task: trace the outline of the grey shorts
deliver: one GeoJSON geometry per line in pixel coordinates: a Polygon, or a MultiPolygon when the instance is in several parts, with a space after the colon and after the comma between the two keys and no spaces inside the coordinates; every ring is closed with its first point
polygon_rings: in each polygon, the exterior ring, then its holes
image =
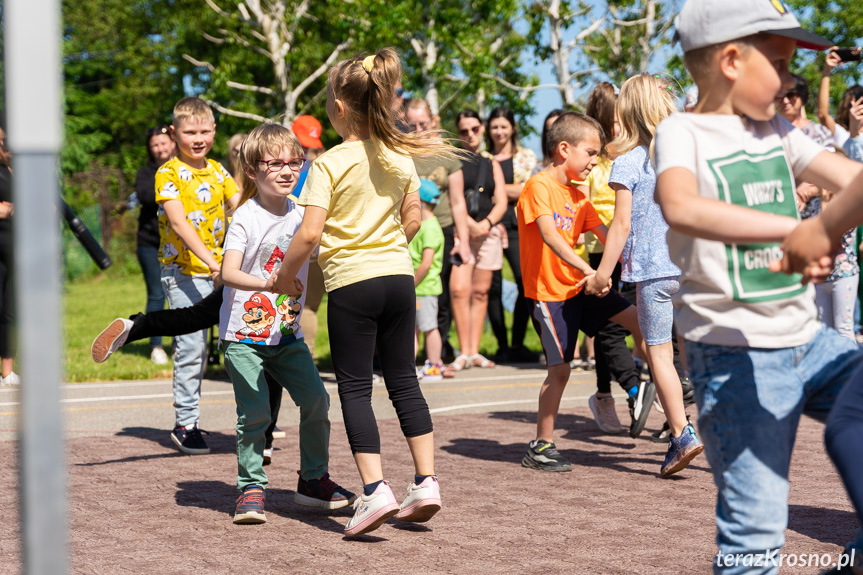
{"type": "Polygon", "coordinates": [[[437,316],[438,314],[438,296],[417,296],[417,302],[416,325],[419,331],[425,333],[437,328],[438,324],[437,316]]]}

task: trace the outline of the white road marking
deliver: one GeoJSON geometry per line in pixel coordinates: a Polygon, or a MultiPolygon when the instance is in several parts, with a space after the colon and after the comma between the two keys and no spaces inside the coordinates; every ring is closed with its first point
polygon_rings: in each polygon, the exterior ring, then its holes
{"type": "MultiPolygon", "coordinates": [[[[430,414],[440,413],[464,409],[483,407],[488,407],[519,404],[534,404],[538,401],[535,397],[530,399],[489,402],[466,404],[430,409],[430,414]]],[[[587,400],[590,396],[572,396],[562,398],[561,401],[587,400]]]]}

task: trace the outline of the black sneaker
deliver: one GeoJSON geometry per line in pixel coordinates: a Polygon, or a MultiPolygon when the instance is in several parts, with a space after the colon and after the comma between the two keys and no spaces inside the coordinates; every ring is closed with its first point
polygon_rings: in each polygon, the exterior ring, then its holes
{"type": "Polygon", "coordinates": [[[266,517],[264,512],[265,500],[265,493],[263,488],[259,485],[249,485],[242,492],[237,501],[233,523],[238,524],[260,524],[266,522],[266,517]]]}
{"type": "Polygon", "coordinates": [[[540,440],[529,444],[527,452],[522,461],[522,466],[543,471],[558,472],[566,472],[573,471],[570,462],[563,458],[553,443],[540,440]]]}
{"type": "Polygon", "coordinates": [[[345,507],[354,503],[357,497],[355,494],[340,486],[330,479],[329,473],[325,473],[321,478],[306,481],[300,476],[297,489],[294,496],[294,502],[301,505],[333,510],[345,507]]]}
{"type": "Polygon", "coordinates": [[[210,454],[210,450],[203,438],[201,432],[196,423],[185,427],[181,426],[175,427],[171,434],[171,438],[177,447],[183,452],[190,455],[210,454]]]}
{"type": "Polygon", "coordinates": [[[639,383],[638,395],[628,398],[630,413],[632,421],[629,433],[632,438],[638,437],[642,432],[646,424],[649,413],[656,395],[656,390],[653,381],[642,382],[639,383]]]}

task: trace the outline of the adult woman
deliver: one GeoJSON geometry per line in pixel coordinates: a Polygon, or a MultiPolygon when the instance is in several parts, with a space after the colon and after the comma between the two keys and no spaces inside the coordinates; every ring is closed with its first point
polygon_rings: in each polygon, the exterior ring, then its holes
{"type": "Polygon", "coordinates": [[[537,164],[537,158],[531,150],[519,146],[514,114],[509,108],[499,107],[492,110],[488,118],[486,138],[489,149],[500,166],[504,177],[506,198],[508,203],[502,222],[507,234],[508,247],[504,249],[504,254],[511,267],[518,290],[513,318],[511,346],[508,345],[501,298],[502,277],[499,271],[494,274],[492,286],[489,295],[489,319],[499,345],[499,355],[513,362],[534,362],[538,360],[538,354],[529,351],[523,343],[530,314],[529,306],[525,298],[522,284],[517,221],[515,214],[515,207],[524,184],[530,176],[537,164]]]}
{"type": "MultiPolygon", "coordinates": [[[[158,311],[164,308],[165,297],[161,285],[159,255],[160,240],[158,218],[158,205],[155,200],[155,175],[159,167],[175,155],[177,147],[169,135],[169,126],[161,125],[148,129],[146,138],[148,163],[138,171],[135,184],[135,193],[140,204],[139,223],[137,238],[137,256],[144,276],[147,292],[146,312],[158,311]]],[[[164,350],[161,337],[152,337],[150,341],[151,351],[151,360],[158,365],[167,364],[168,358],[164,350]]]]}
{"type": "MultiPolygon", "coordinates": [[[[434,212],[442,228],[444,235],[444,255],[441,276],[443,291],[438,299],[438,327],[443,343],[443,357],[453,357],[452,348],[448,340],[452,320],[450,282],[452,266],[450,255],[458,252],[463,261],[470,259],[470,248],[465,242],[456,250],[454,238],[457,232],[460,237],[468,237],[469,233],[463,192],[464,186],[462,164],[459,160],[433,156],[425,158],[415,157],[414,163],[419,176],[430,180],[437,184],[441,194],[434,212]]],[[[416,132],[426,132],[431,137],[435,137],[433,130],[437,128],[429,105],[424,99],[412,99],[405,105],[405,113],[409,130],[416,132]]],[[[445,369],[444,376],[453,375],[445,369]]]]}
{"type": "Polygon", "coordinates": [[[462,352],[450,366],[457,371],[470,367],[493,367],[495,363],[479,354],[479,343],[485,321],[493,272],[501,270],[503,251],[502,242],[506,233],[499,224],[507,208],[507,204],[503,172],[499,164],[486,153],[480,153],[484,128],[477,112],[466,109],[458,115],[457,122],[458,132],[464,149],[476,155],[462,162],[464,181],[465,197],[474,207],[467,215],[468,237],[459,233],[455,241],[458,247],[469,244],[471,254],[462,265],[452,269],[450,283],[451,303],[462,352]]]}
{"type": "Polygon", "coordinates": [[[5,133],[0,127],[0,369],[0,385],[20,385],[19,375],[13,371],[14,357],[13,344],[11,331],[14,319],[13,239],[12,218],[13,214],[12,191],[12,171],[10,165],[10,155],[5,145],[5,133]]]}

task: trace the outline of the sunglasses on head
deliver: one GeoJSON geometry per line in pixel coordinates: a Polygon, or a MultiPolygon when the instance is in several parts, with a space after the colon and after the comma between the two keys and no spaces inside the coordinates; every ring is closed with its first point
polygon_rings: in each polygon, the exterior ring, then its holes
{"type": "Polygon", "coordinates": [[[478,134],[482,127],[481,125],[478,125],[471,128],[463,129],[459,129],[458,132],[460,136],[467,136],[472,133],[475,135],[478,134]]]}

